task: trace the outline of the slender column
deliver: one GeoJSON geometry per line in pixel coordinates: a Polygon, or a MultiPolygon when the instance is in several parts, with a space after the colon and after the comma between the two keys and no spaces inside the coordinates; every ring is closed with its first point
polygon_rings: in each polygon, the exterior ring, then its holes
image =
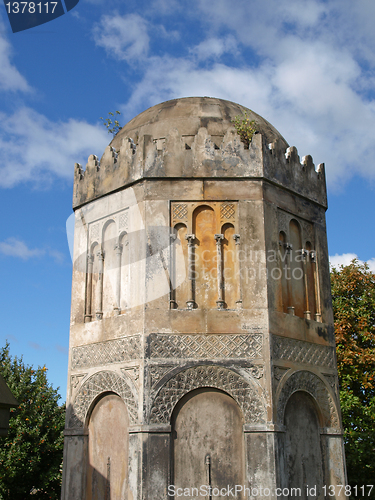
{"type": "Polygon", "coordinates": [[[315,286],[315,296],[316,306],[315,321],[320,322],[321,322],[322,318],[321,312],[320,295],[320,290],[319,273],[317,263],[317,259],[316,252],[314,251],[310,251],[310,255],[311,261],[314,264],[313,267],[315,286]]]}
{"type": "Polygon", "coordinates": [[[194,252],[194,248],[195,234],[191,234],[184,236],[188,243],[188,278],[191,282],[190,291],[190,296],[188,301],[186,301],[187,307],[189,309],[193,309],[195,306],[195,271],[194,267],[195,265],[194,252]]]}
{"type": "Polygon", "coordinates": [[[116,255],[116,265],[117,269],[116,282],[116,307],[113,309],[115,310],[117,315],[120,315],[121,311],[121,305],[120,301],[121,295],[121,259],[123,247],[120,243],[119,243],[114,246],[114,248],[116,255]]]}
{"type": "Polygon", "coordinates": [[[242,290],[241,275],[240,254],[240,236],[239,234],[235,234],[234,233],[233,238],[235,240],[236,254],[236,273],[238,277],[238,288],[239,286],[238,295],[238,299],[236,302],[237,309],[242,309],[242,290]]]}
{"type": "Polygon", "coordinates": [[[92,285],[93,263],[94,257],[92,254],[88,254],[87,259],[87,264],[86,287],[86,305],[85,310],[84,323],[92,321],[92,285]]]}
{"type": "Polygon", "coordinates": [[[291,305],[292,295],[292,279],[290,269],[290,257],[292,249],[292,245],[288,243],[285,244],[286,254],[287,252],[286,261],[286,277],[287,285],[288,303],[288,307],[287,309],[289,314],[294,315],[294,310],[295,310],[294,306],[291,305]]]}
{"type": "Polygon", "coordinates": [[[99,264],[99,268],[97,286],[97,294],[96,315],[96,319],[98,320],[102,319],[103,315],[102,307],[103,299],[103,274],[104,256],[102,252],[103,251],[98,251],[97,253],[99,264]]]}
{"type": "Polygon", "coordinates": [[[177,309],[178,305],[176,299],[176,260],[175,255],[176,247],[175,242],[177,238],[177,233],[170,233],[170,244],[169,248],[170,256],[170,269],[169,273],[170,277],[170,296],[169,305],[170,309],[177,309]]]}
{"type": "Polygon", "coordinates": [[[216,302],[218,310],[224,309],[225,302],[224,299],[224,287],[223,274],[222,251],[222,241],[224,238],[224,234],[215,234],[214,237],[216,242],[217,256],[217,279],[218,295],[218,299],[216,302]]]}
{"type": "Polygon", "coordinates": [[[305,292],[305,296],[306,300],[305,301],[306,309],[304,312],[304,318],[310,320],[311,318],[311,314],[309,302],[308,284],[307,269],[307,263],[308,251],[302,248],[301,253],[302,251],[303,261],[304,282],[305,292]]]}

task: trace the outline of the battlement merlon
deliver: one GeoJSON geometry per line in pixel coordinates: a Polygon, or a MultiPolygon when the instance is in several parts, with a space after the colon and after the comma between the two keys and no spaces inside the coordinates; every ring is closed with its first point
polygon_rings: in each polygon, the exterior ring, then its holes
{"type": "Polygon", "coordinates": [[[241,141],[234,127],[229,127],[223,137],[210,135],[205,127],[201,127],[195,136],[184,136],[175,128],[170,130],[166,137],[154,137],[147,135],[139,136],[136,144],[131,137],[122,137],[120,147],[116,149],[109,144],[99,162],[96,155],[90,155],[85,170],[79,164],[75,164],[73,203],[73,210],[89,202],[143,180],[162,179],[170,178],[201,179],[264,179],[312,201],[327,209],[327,196],[324,163],[319,164],[316,171],[311,155],[304,156],[301,162],[296,147],[288,147],[283,140],[277,139],[269,145],[263,133],[256,133],[253,137],[248,149],[241,141]]]}

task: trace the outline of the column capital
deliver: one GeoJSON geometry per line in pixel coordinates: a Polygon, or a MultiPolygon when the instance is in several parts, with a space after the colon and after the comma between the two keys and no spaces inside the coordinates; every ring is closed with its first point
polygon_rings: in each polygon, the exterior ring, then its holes
{"type": "Polygon", "coordinates": [[[185,234],[185,239],[188,241],[188,245],[191,246],[192,246],[195,239],[195,234],[187,234],[186,236],[185,234]]]}
{"type": "Polygon", "coordinates": [[[122,245],[118,243],[114,245],[114,250],[115,250],[117,254],[121,254],[123,249],[123,245],[122,245]]]}
{"type": "Polygon", "coordinates": [[[235,239],[235,244],[238,245],[240,244],[240,235],[238,234],[234,234],[233,237],[234,241],[235,239]]]}

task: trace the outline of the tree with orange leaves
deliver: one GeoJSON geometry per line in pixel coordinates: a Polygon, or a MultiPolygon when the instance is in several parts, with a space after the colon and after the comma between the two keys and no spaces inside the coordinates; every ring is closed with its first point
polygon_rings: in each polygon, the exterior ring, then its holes
{"type": "MultiPolygon", "coordinates": [[[[353,260],[350,265],[342,266],[338,269],[333,268],[331,274],[332,295],[335,325],[337,361],[340,384],[340,398],[344,430],[344,437],[348,478],[348,483],[353,486],[358,485],[374,484],[375,472],[375,273],[370,271],[368,265],[357,260],[353,260]]],[[[374,490],[370,498],[375,498],[374,490]]]]}

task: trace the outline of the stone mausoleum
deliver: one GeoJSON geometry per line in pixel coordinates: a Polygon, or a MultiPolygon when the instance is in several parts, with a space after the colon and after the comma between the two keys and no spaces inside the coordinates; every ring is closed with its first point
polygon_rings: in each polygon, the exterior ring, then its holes
{"type": "Polygon", "coordinates": [[[116,135],[100,159],[91,154],[85,170],[76,163],[73,200],[75,227],[69,367],[62,495],[63,500],[161,500],[169,498],[232,498],[282,498],[324,499],[330,485],[345,484],[345,467],[338,390],[325,218],[327,203],[324,164],[315,167],[311,156],[301,158],[268,121],[240,105],[220,99],[195,97],[172,100],[155,106],[135,117],[116,135]],[[257,127],[249,145],[242,142],[231,120],[246,113],[257,127]]]}

